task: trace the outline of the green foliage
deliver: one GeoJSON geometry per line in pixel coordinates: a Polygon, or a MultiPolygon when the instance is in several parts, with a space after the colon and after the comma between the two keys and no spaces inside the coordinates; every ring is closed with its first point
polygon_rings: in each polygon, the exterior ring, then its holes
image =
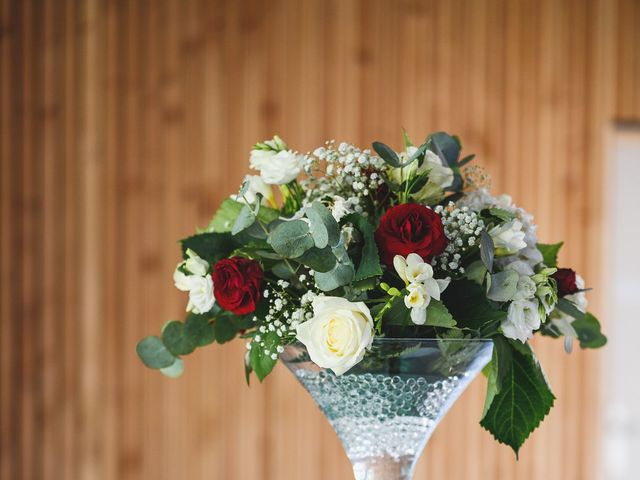
{"type": "Polygon", "coordinates": [[[483,284],[487,273],[487,269],[481,260],[478,260],[471,263],[466,269],[465,276],[470,280],[471,280],[479,285],[483,284]]]}
{"type": "Polygon", "coordinates": [[[314,246],[314,241],[311,235],[308,224],[302,220],[294,220],[280,223],[271,233],[268,240],[275,252],[285,258],[295,258],[299,257],[314,246]]]}
{"type": "Polygon", "coordinates": [[[572,302],[564,298],[560,298],[557,303],[557,308],[564,313],[572,317],[577,320],[580,319],[584,319],[585,313],[578,309],[576,305],[572,302]]]}
{"type": "Polygon", "coordinates": [[[546,266],[551,267],[557,267],[557,256],[560,249],[563,246],[564,242],[559,242],[555,244],[546,244],[538,243],[537,247],[542,254],[543,258],[543,262],[546,266]]]}
{"type": "Polygon", "coordinates": [[[167,368],[174,364],[176,357],[168,350],[159,337],[155,336],[149,336],[139,341],[136,347],[136,351],[139,357],[146,366],[150,368],[157,369],[167,368]]]}
{"type": "Polygon", "coordinates": [[[255,341],[251,343],[251,349],[249,352],[249,363],[250,367],[256,374],[261,383],[267,375],[271,372],[277,363],[277,359],[275,360],[271,358],[270,354],[266,354],[264,350],[275,351],[278,344],[279,346],[280,339],[275,332],[269,332],[263,336],[264,346],[255,341]]]}
{"type": "Polygon", "coordinates": [[[461,167],[464,166],[472,161],[476,156],[475,154],[471,154],[467,156],[460,160],[458,164],[460,168],[461,167]]]}
{"type": "Polygon", "coordinates": [[[202,233],[181,240],[183,258],[187,259],[186,250],[190,249],[197,253],[202,258],[207,261],[212,265],[216,263],[220,259],[228,257],[231,252],[236,249],[239,245],[230,233],[202,233]]]}
{"type": "Polygon", "coordinates": [[[231,234],[235,235],[248,228],[255,223],[256,217],[252,209],[248,205],[244,205],[234,223],[232,229],[231,234]]]}
{"type": "Polygon", "coordinates": [[[182,359],[176,358],[174,362],[171,366],[160,369],[160,372],[164,375],[171,378],[176,378],[182,375],[184,368],[184,364],[182,359]]]}
{"type": "Polygon", "coordinates": [[[583,317],[583,318],[573,321],[571,325],[577,333],[581,348],[599,348],[603,346],[607,343],[607,337],[601,333],[601,324],[596,317],[590,313],[587,312],[583,317]]]}
{"type": "Polygon", "coordinates": [[[511,446],[517,455],[521,446],[548,413],[554,402],[555,398],[548,385],[544,374],[529,345],[501,339],[495,341],[496,349],[489,377],[489,386],[484,415],[480,423],[486,429],[500,442],[511,446]]]}
{"type": "Polygon", "coordinates": [[[429,135],[431,150],[443,159],[450,168],[458,168],[458,160],[461,149],[461,145],[457,137],[452,136],[444,132],[437,132],[429,135]]]}
{"type": "Polygon", "coordinates": [[[346,221],[352,223],[355,228],[360,232],[363,238],[363,243],[362,254],[355,275],[356,282],[370,278],[380,276],[383,272],[381,267],[377,245],[374,236],[375,228],[363,216],[352,214],[346,217],[346,221]]]}
{"type": "MultiPolygon", "coordinates": [[[[233,227],[245,204],[229,198],[227,198],[222,203],[214,216],[204,231],[199,233],[220,233],[231,232],[233,227]]],[[[259,209],[258,219],[267,225],[279,216],[279,212],[274,209],[263,206],[259,209]]]]}
{"type": "Polygon", "coordinates": [[[197,346],[197,340],[189,336],[184,334],[184,325],[182,322],[174,320],[169,322],[163,327],[161,337],[162,342],[169,351],[176,356],[189,354],[193,352],[197,346]]]}
{"type": "Polygon", "coordinates": [[[517,292],[517,285],[519,278],[519,274],[513,270],[506,270],[501,272],[496,273],[489,276],[489,286],[487,294],[487,298],[494,301],[503,302],[511,300],[517,292]]]}
{"type": "Polygon", "coordinates": [[[210,344],[215,341],[215,331],[208,315],[190,313],[187,317],[183,329],[183,335],[192,340],[196,347],[202,347],[210,344]]]}
{"type": "Polygon", "coordinates": [[[491,272],[493,271],[493,266],[495,250],[494,244],[493,240],[486,230],[481,230],[480,254],[482,262],[488,271],[491,272]]]}
{"type": "Polygon", "coordinates": [[[484,214],[490,217],[494,217],[503,222],[509,222],[515,218],[515,213],[499,208],[490,208],[483,211],[484,214]]]}
{"type": "Polygon", "coordinates": [[[476,331],[483,337],[489,336],[495,333],[502,320],[506,317],[507,313],[495,307],[491,302],[487,300],[483,288],[477,284],[467,279],[454,280],[442,294],[442,300],[445,305],[456,321],[459,328],[464,328],[476,331]]]}
{"type": "Polygon", "coordinates": [[[456,322],[444,304],[440,301],[432,299],[427,308],[427,313],[425,325],[430,326],[446,328],[452,328],[456,326],[456,322]]]}
{"type": "Polygon", "coordinates": [[[375,152],[389,165],[396,168],[400,167],[401,163],[399,158],[394,150],[390,147],[380,142],[373,142],[372,146],[375,152]]]}
{"type": "Polygon", "coordinates": [[[308,250],[300,257],[295,260],[299,262],[315,271],[324,273],[330,271],[335,267],[337,260],[330,247],[328,246],[321,249],[316,247],[314,247],[308,250]]]}
{"type": "Polygon", "coordinates": [[[309,226],[311,235],[317,248],[322,249],[328,246],[334,247],[340,240],[340,229],[338,224],[335,219],[326,207],[322,203],[315,201],[311,206],[306,209],[306,215],[310,222],[309,226]]]}

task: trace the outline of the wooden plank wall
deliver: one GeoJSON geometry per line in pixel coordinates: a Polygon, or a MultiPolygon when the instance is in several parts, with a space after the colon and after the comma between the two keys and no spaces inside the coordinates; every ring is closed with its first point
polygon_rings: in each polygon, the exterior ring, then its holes
{"type": "MultiPolygon", "coordinates": [[[[185,298],[172,287],[171,274],[179,255],[176,241],[204,223],[221,200],[235,190],[247,168],[248,151],[254,142],[278,133],[303,152],[331,137],[365,144],[376,139],[400,146],[400,126],[417,138],[437,128],[457,133],[493,175],[495,191],[507,191],[537,216],[545,241],[567,240],[562,260],[578,267],[593,288],[596,313],[604,288],[601,273],[605,131],[614,119],[640,120],[640,3],[636,0],[451,0],[296,0],[248,1],[0,0],[0,262],[0,477],[4,479],[322,479],[349,478],[349,466],[333,433],[311,402],[282,368],[262,385],[243,386],[241,343],[202,350],[187,359],[184,377],[171,381],[141,367],[134,354],[135,341],[182,314],[185,298]]],[[[480,379],[454,408],[437,431],[419,465],[417,478],[528,480],[532,479],[597,479],[599,369],[602,353],[579,351],[567,359],[559,343],[535,342],[558,397],[557,407],[524,448],[519,462],[478,426],[484,385],[480,379]]]]}

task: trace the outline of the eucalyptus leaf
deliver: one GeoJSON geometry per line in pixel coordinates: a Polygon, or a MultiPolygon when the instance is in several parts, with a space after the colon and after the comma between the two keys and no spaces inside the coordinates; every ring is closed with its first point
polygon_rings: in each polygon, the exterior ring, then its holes
{"type": "Polygon", "coordinates": [[[607,337],[602,334],[600,324],[597,318],[592,314],[587,312],[583,318],[573,321],[571,325],[577,334],[579,339],[581,348],[599,348],[603,346],[607,343],[607,337]]]}
{"type": "Polygon", "coordinates": [[[491,275],[490,278],[491,278],[487,294],[487,298],[494,301],[503,302],[512,300],[517,291],[517,286],[519,279],[519,274],[513,270],[506,270],[491,275]]]}
{"type": "Polygon", "coordinates": [[[398,156],[394,150],[390,147],[380,142],[373,142],[372,146],[374,150],[387,164],[391,166],[396,168],[400,167],[400,160],[398,156]]]}
{"type": "Polygon", "coordinates": [[[328,272],[334,268],[337,260],[330,247],[321,248],[314,247],[308,250],[301,256],[295,260],[318,272],[328,272]]]}
{"type": "Polygon", "coordinates": [[[210,344],[215,341],[215,330],[213,325],[210,320],[209,316],[205,315],[190,313],[186,319],[183,328],[183,335],[190,339],[194,342],[197,347],[202,347],[210,344]]]}
{"type": "Polygon", "coordinates": [[[480,243],[480,253],[481,259],[484,265],[489,272],[493,272],[494,252],[495,249],[493,240],[486,230],[483,229],[481,232],[480,243]]]}
{"type": "Polygon", "coordinates": [[[158,369],[169,367],[175,362],[176,358],[167,348],[159,337],[155,336],[149,336],[139,341],[136,347],[136,352],[144,364],[149,368],[158,369]]]}
{"type": "Polygon", "coordinates": [[[577,320],[583,320],[585,316],[585,313],[578,309],[578,308],[574,303],[570,301],[565,298],[558,299],[557,308],[564,313],[572,317],[577,320]]]}
{"type": "Polygon", "coordinates": [[[314,246],[314,241],[310,233],[309,226],[304,220],[293,220],[279,224],[269,236],[268,240],[275,252],[286,258],[295,258],[299,257],[314,246]]]}
{"type": "Polygon", "coordinates": [[[466,156],[462,159],[459,161],[458,166],[461,167],[471,162],[476,156],[475,154],[469,154],[471,155],[466,156]]]}
{"type": "Polygon", "coordinates": [[[240,212],[239,216],[235,219],[231,233],[235,235],[246,229],[255,223],[256,219],[256,216],[252,210],[248,205],[245,205],[240,212]]]}
{"type": "Polygon", "coordinates": [[[184,364],[182,359],[176,358],[174,362],[171,366],[160,369],[160,372],[164,375],[171,378],[175,378],[179,377],[183,374],[184,368],[184,364]]]}
{"type": "Polygon", "coordinates": [[[322,249],[328,245],[333,246],[337,245],[340,239],[340,229],[338,223],[330,212],[321,202],[316,201],[306,209],[306,215],[310,222],[309,228],[316,247],[322,249]]]}
{"type": "Polygon", "coordinates": [[[188,336],[184,334],[184,326],[182,322],[173,320],[167,323],[162,330],[162,342],[171,353],[177,356],[191,354],[197,346],[196,340],[192,337],[188,336]]]}

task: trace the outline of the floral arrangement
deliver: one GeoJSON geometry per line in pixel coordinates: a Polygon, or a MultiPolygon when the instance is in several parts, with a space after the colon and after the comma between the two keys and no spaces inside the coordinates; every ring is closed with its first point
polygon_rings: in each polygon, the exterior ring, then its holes
{"type": "Polygon", "coordinates": [[[586,311],[585,281],[571,269],[558,267],[557,257],[561,244],[538,244],[533,217],[506,196],[493,197],[489,192],[490,180],[480,167],[469,165],[475,155],[462,158],[459,138],[437,131],[416,147],[405,133],[402,153],[376,141],[371,150],[332,141],[310,153],[300,154],[290,149],[279,136],[253,146],[249,165],[260,174],[247,176],[238,193],[224,201],[207,227],[181,241],[182,258],[173,275],[176,288],[188,294],[186,321],[168,321],[159,336],[146,337],[136,347],[144,364],[173,377],[183,370],[182,356],[213,342],[224,343],[238,336],[246,341],[245,369],[248,383],[252,371],[262,381],[272,370],[285,346],[297,340],[305,345],[312,362],[341,376],[365,357],[377,335],[392,338],[490,338],[494,341],[493,359],[485,371],[488,378],[487,396],[481,425],[516,451],[549,411],[555,399],[528,342],[536,333],[563,338],[567,352],[576,338],[582,348],[599,348],[606,342],[597,319],[586,311]]]}

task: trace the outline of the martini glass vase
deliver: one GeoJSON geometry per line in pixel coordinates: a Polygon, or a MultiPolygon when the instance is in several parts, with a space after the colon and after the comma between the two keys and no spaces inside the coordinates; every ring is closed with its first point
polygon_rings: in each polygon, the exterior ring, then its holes
{"type": "Polygon", "coordinates": [[[353,468],[356,480],[410,480],[419,457],[434,429],[463,391],[490,360],[492,352],[492,342],[487,340],[396,339],[375,338],[371,350],[360,363],[341,376],[337,376],[331,371],[319,367],[310,360],[304,345],[295,343],[287,347],[281,356],[285,364],[309,393],[325,415],[340,439],[353,468]]]}

